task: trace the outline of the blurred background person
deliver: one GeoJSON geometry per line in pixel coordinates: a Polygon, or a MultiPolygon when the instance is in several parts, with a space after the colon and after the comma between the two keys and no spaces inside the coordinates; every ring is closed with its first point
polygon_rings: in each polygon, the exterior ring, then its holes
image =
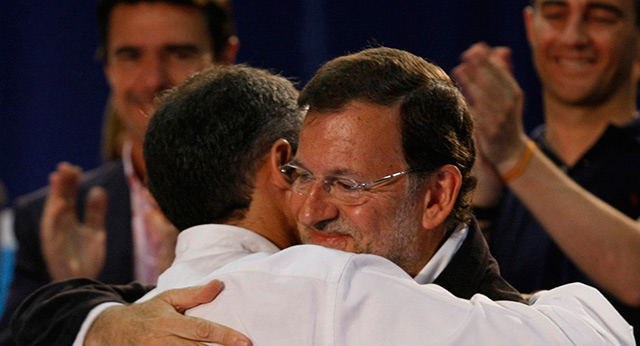
{"type": "Polygon", "coordinates": [[[97,4],[100,44],[99,53],[104,62],[104,73],[111,88],[111,96],[105,118],[105,154],[110,161],[85,174],[78,167],[63,162],[49,177],[49,187],[20,198],[16,202],[14,229],[18,243],[13,280],[0,327],[3,344],[9,342],[7,324],[12,312],[29,293],[48,282],[75,277],[89,277],[112,283],[127,283],[135,279],[144,284],[155,284],[158,275],[172,262],[177,231],[164,217],[144,186],[145,168],[142,156],[142,144],[149,117],[153,112],[156,97],[163,91],[178,84],[191,74],[215,63],[229,64],[234,62],[238,45],[228,1],[204,2],[185,0],[135,1],[105,0],[97,4]]]}
{"type": "Polygon", "coordinates": [[[0,311],[2,311],[4,307],[4,301],[7,294],[11,278],[12,278],[15,249],[16,246],[12,226],[13,213],[11,208],[7,207],[7,201],[6,190],[1,180],[0,183],[0,311]]]}
{"type": "Polygon", "coordinates": [[[454,72],[470,103],[476,119],[481,161],[486,164],[476,166],[480,180],[474,203],[482,207],[490,228],[489,244],[505,278],[523,292],[551,288],[570,282],[583,282],[601,289],[634,328],[637,339],[640,335],[640,222],[640,123],[636,101],[640,55],[640,0],[612,0],[604,2],[573,0],[550,1],[536,0],[524,12],[524,19],[535,65],[542,83],[544,124],[527,136],[522,125],[523,94],[510,72],[510,50],[504,47],[492,48],[482,43],[473,46],[462,55],[462,63],[454,72]]]}

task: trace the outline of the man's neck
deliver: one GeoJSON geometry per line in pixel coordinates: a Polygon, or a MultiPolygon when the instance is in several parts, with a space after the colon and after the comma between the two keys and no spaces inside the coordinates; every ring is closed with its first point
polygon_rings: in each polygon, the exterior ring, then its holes
{"type": "Polygon", "coordinates": [[[274,185],[271,181],[271,173],[267,164],[263,164],[256,175],[254,190],[251,197],[251,203],[243,218],[233,223],[234,225],[242,227],[261,235],[269,240],[281,249],[300,243],[296,236],[294,218],[286,213],[289,211],[286,205],[288,190],[284,190],[274,185]]]}
{"type": "Polygon", "coordinates": [[[635,99],[621,94],[616,95],[607,101],[597,105],[576,105],[564,103],[544,92],[544,103],[546,128],[545,139],[556,154],[565,164],[572,166],[595,144],[610,124],[621,126],[638,117],[635,99]]]}
{"type": "Polygon", "coordinates": [[[434,229],[423,229],[423,234],[421,238],[409,245],[406,252],[403,256],[404,262],[401,263],[396,260],[391,259],[407,272],[410,276],[414,277],[420,273],[446,241],[450,237],[451,231],[447,231],[444,224],[443,224],[434,229]],[[413,254],[416,256],[406,256],[406,254],[413,254]]]}
{"type": "Polygon", "coordinates": [[[264,237],[281,249],[300,243],[294,237],[293,227],[285,216],[280,210],[270,207],[262,206],[260,202],[253,200],[248,211],[242,219],[229,222],[229,224],[245,228],[254,232],[264,237]]]}

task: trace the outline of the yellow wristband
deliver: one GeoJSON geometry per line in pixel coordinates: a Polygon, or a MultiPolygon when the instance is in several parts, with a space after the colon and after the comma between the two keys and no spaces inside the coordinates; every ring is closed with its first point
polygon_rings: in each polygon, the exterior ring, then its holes
{"type": "Polygon", "coordinates": [[[505,183],[510,181],[519,176],[523,173],[531,158],[535,149],[537,146],[534,141],[529,139],[527,142],[526,149],[522,154],[516,166],[510,170],[501,177],[505,183]]]}

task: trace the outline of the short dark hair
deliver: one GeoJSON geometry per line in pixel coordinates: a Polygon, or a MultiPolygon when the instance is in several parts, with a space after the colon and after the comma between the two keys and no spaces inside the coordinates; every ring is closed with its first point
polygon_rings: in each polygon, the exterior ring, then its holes
{"type": "Polygon", "coordinates": [[[267,157],[274,142],[281,138],[287,139],[295,149],[304,112],[296,103],[298,92],[289,80],[262,70],[242,65],[229,66],[215,66],[204,70],[190,77],[164,97],[160,106],[150,120],[144,143],[144,155],[147,171],[148,187],[161,209],[172,223],[181,230],[200,224],[223,223],[243,217],[251,201],[257,170],[267,157]]]}
{"type": "Polygon", "coordinates": [[[181,5],[194,7],[202,11],[207,16],[207,24],[211,40],[211,44],[214,54],[214,59],[220,59],[226,48],[229,38],[235,34],[235,25],[232,13],[232,8],[230,0],[99,0],[96,9],[97,18],[99,27],[99,46],[97,54],[100,59],[106,59],[106,52],[109,36],[109,22],[112,9],[118,4],[157,3],[166,3],[176,5],[181,5]]]}
{"type": "Polygon", "coordinates": [[[473,122],[463,96],[448,76],[441,68],[405,51],[383,47],[366,49],[358,53],[337,58],[326,63],[303,89],[298,100],[300,106],[308,106],[309,110],[321,113],[339,111],[351,101],[360,101],[386,106],[400,104],[402,143],[405,159],[412,170],[416,170],[418,179],[425,179],[428,175],[444,165],[449,164],[455,165],[462,173],[463,180],[461,189],[452,212],[447,219],[447,227],[451,227],[461,222],[468,222],[471,218],[471,196],[477,180],[470,174],[475,158],[475,147],[473,137],[473,122]]]}

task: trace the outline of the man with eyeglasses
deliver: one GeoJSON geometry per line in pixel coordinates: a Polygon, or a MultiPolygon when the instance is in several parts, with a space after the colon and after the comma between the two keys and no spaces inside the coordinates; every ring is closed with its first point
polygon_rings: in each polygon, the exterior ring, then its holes
{"type": "MultiPolygon", "coordinates": [[[[442,70],[406,52],[379,47],[328,62],[300,94],[299,105],[310,107],[299,137],[298,149],[292,161],[271,165],[276,177],[260,164],[258,176],[265,175],[278,186],[279,177],[292,192],[288,195],[302,241],[352,252],[377,254],[390,260],[398,266],[378,256],[358,255],[306,246],[296,246],[273,255],[263,253],[248,256],[208,275],[201,267],[209,253],[194,242],[191,247],[182,247],[180,235],[175,265],[161,276],[158,288],[143,300],[170,288],[207,282],[212,278],[223,279],[228,289],[210,306],[204,305],[191,310],[193,314],[237,328],[256,342],[279,344],[405,344],[431,340],[436,344],[515,342],[607,341],[625,343],[629,338],[627,326],[595,291],[581,287],[567,287],[541,295],[534,309],[520,303],[521,298],[500,276],[477,228],[470,228],[469,197],[474,184],[469,172],[474,160],[471,119],[461,95],[442,70]],[[459,299],[435,285],[420,286],[415,283],[439,283],[459,297],[468,298],[480,291],[492,298],[517,301],[493,302],[480,294],[469,301],[459,299]],[[339,85],[345,90],[327,91],[327,85],[339,85]],[[584,303],[597,317],[583,314],[584,303]],[[597,319],[607,320],[609,324],[601,326],[597,319]],[[389,98],[389,90],[399,91],[389,98]],[[576,306],[574,299],[584,300],[576,306]]],[[[120,332],[133,328],[125,311],[141,311],[132,305],[90,327],[120,332]]],[[[263,190],[277,190],[256,177],[253,199],[247,215],[270,199],[277,201],[279,193],[269,199],[263,190]]],[[[184,149],[168,142],[166,160],[179,156],[170,153],[184,149]]],[[[225,221],[231,225],[244,221],[241,214],[232,213],[235,217],[225,221]]],[[[149,162],[149,186],[155,195],[153,171],[149,162]]],[[[287,155],[275,155],[272,149],[270,161],[288,160],[287,155]]],[[[242,223],[262,235],[260,224],[242,223]]],[[[156,130],[154,117],[147,136],[153,136],[156,130]]],[[[192,100],[176,96],[174,100],[193,105],[192,100]]],[[[162,208],[166,199],[156,196],[162,208]]],[[[155,117],[164,116],[164,106],[155,117]]],[[[188,84],[183,90],[196,92],[188,84]]],[[[40,309],[32,300],[30,308],[40,309]]]]}
{"type": "Polygon", "coordinates": [[[443,71],[433,68],[406,52],[380,48],[333,60],[322,67],[301,93],[298,104],[309,106],[309,110],[301,131],[299,148],[288,169],[291,173],[293,193],[290,204],[298,222],[298,231],[303,242],[359,253],[372,253],[390,259],[421,283],[430,283],[446,277],[450,291],[466,299],[478,291],[494,299],[505,299],[497,292],[504,292],[503,281],[492,280],[500,275],[488,252],[480,234],[471,216],[469,201],[475,181],[470,172],[475,153],[471,121],[461,96],[443,71]]]}

